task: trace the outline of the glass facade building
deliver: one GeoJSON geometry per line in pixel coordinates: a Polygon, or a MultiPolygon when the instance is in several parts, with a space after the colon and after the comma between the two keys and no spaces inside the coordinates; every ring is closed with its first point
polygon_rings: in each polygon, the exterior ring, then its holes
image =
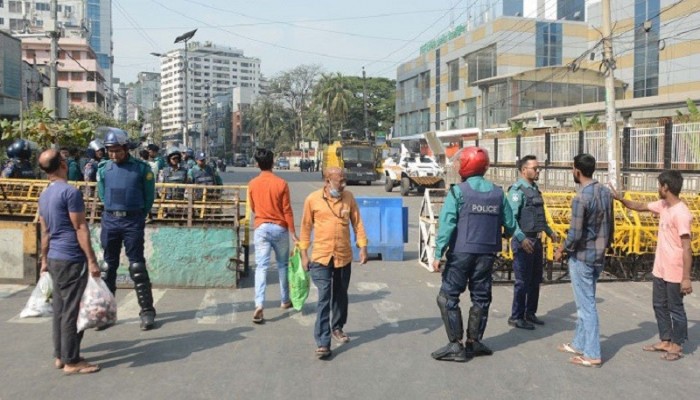
{"type": "Polygon", "coordinates": [[[562,64],[562,25],[557,22],[536,22],[536,67],[554,66],[562,64]]]}
{"type": "Polygon", "coordinates": [[[635,0],[634,17],[635,22],[634,41],[635,45],[634,56],[633,98],[645,97],[658,95],[659,79],[659,49],[660,15],[660,0],[635,0]]]}
{"type": "Polygon", "coordinates": [[[484,24],[502,16],[523,16],[524,8],[524,0],[478,0],[471,2],[471,5],[467,11],[467,19],[470,29],[484,24]]]}

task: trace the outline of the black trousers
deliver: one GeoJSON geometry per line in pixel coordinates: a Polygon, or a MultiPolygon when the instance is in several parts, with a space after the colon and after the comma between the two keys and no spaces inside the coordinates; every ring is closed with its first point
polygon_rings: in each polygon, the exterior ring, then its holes
{"type": "Polygon", "coordinates": [[[79,262],[48,259],[48,269],[51,275],[53,283],[53,334],[54,356],[66,364],[73,364],[79,362],[80,356],[80,345],[84,332],[77,333],[77,323],[80,302],[87,284],[88,274],[85,262],[79,262]]]}
{"type": "Polygon", "coordinates": [[[670,341],[676,344],[683,344],[687,338],[687,332],[688,326],[686,313],[684,308],[683,299],[680,288],[680,283],[673,283],[665,281],[661,278],[653,277],[653,285],[652,300],[660,337],[661,341],[670,341]]]}

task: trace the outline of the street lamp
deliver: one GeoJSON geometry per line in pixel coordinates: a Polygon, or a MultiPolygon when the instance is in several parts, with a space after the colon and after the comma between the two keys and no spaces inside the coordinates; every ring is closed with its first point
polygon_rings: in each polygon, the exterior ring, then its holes
{"type": "Polygon", "coordinates": [[[184,61],[185,76],[184,93],[184,109],[185,119],[183,133],[183,144],[186,148],[188,144],[188,116],[189,112],[188,105],[188,49],[187,42],[192,39],[198,29],[193,30],[185,33],[175,38],[174,44],[184,42],[185,46],[184,61]]]}

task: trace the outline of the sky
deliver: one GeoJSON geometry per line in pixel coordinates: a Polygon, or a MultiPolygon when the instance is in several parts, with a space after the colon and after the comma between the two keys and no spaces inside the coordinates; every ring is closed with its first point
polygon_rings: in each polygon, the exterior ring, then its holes
{"type": "MultiPolygon", "coordinates": [[[[467,8],[477,0],[251,0],[113,0],[114,76],[127,83],[135,81],[138,72],[160,72],[160,60],[149,53],[164,53],[184,45],[172,43],[177,36],[194,29],[198,29],[193,41],[210,41],[215,44],[240,49],[247,56],[260,58],[263,75],[269,78],[303,64],[319,64],[324,72],[337,72],[351,76],[361,76],[364,65],[368,77],[385,77],[395,79],[397,66],[418,56],[421,45],[449,31],[451,27],[464,22],[467,8]]],[[[537,0],[525,0],[525,17],[534,17],[537,0]]],[[[545,7],[552,8],[556,0],[545,0],[545,7]]],[[[590,3],[599,0],[586,0],[590,3]]]]}
{"type": "Polygon", "coordinates": [[[190,30],[198,29],[193,41],[210,41],[215,44],[243,50],[246,56],[260,58],[263,75],[269,78],[303,64],[319,64],[325,72],[339,72],[344,75],[361,76],[363,65],[368,76],[395,78],[397,66],[418,56],[421,45],[449,30],[451,20],[459,21],[459,17],[473,0],[438,0],[429,2],[422,0],[324,0],[124,0],[113,0],[114,76],[125,82],[134,82],[138,72],[160,72],[159,59],[148,53],[164,53],[184,45],[172,43],[176,37],[190,30]]]}

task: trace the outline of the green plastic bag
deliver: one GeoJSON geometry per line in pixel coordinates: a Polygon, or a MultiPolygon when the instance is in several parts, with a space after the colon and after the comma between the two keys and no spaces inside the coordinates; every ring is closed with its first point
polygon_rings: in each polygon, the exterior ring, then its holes
{"type": "Polygon", "coordinates": [[[292,305],[295,310],[300,311],[309,294],[310,280],[308,272],[303,270],[301,259],[300,249],[297,246],[289,260],[287,275],[289,284],[290,298],[292,305]]]}

